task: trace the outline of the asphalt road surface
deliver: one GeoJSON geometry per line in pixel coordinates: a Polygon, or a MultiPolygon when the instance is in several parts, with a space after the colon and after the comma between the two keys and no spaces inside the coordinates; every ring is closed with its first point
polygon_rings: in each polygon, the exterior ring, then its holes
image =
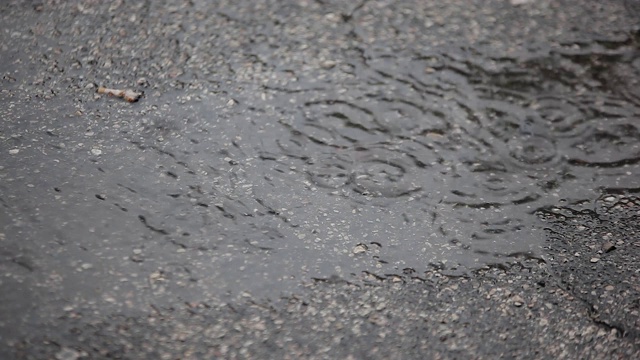
{"type": "Polygon", "coordinates": [[[0,359],[468,359],[473,358],[640,359],[640,8],[637,1],[517,0],[461,1],[61,1],[7,1],[0,4],[0,299],[0,359]]]}

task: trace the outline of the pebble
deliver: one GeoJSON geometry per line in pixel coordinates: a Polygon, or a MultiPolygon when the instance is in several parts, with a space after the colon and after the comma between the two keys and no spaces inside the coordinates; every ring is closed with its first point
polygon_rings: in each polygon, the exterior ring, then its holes
{"type": "Polygon", "coordinates": [[[611,251],[615,250],[616,247],[615,246],[613,242],[608,241],[602,245],[602,252],[603,250],[606,254],[607,253],[611,251]]]}
{"type": "Polygon", "coordinates": [[[55,359],[58,360],[76,360],[80,357],[80,353],[70,348],[63,347],[59,352],[55,354],[55,359]]]}
{"type": "Polygon", "coordinates": [[[600,259],[601,258],[594,257],[590,259],[590,262],[593,263],[597,263],[600,259]]]}
{"type": "Polygon", "coordinates": [[[10,152],[9,153],[12,155],[14,155],[19,153],[19,149],[12,149],[8,151],[10,152]]]}
{"type": "Polygon", "coordinates": [[[336,66],[338,64],[334,61],[330,60],[326,60],[321,63],[321,67],[325,69],[330,69],[336,66]]]}
{"type": "Polygon", "coordinates": [[[531,3],[534,1],[532,0],[510,0],[510,3],[515,6],[523,5],[526,4],[531,3]]]}
{"type": "Polygon", "coordinates": [[[513,303],[513,305],[517,307],[521,307],[524,303],[524,299],[521,297],[517,295],[516,295],[512,297],[513,303]]]}
{"type": "Polygon", "coordinates": [[[148,81],[146,78],[142,77],[137,80],[136,83],[139,86],[147,87],[149,86],[149,82],[148,81]]]}
{"type": "Polygon", "coordinates": [[[354,254],[358,254],[366,252],[368,248],[367,247],[365,244],[358,244],[358,245],[354,247],[353,252],[354,254]]]}
{"type": "Polygon", "coordinates": [[[93,148],[95,149],[91,149],[91,153],[96,156],[98,156],[102,154],[102,151],[99,149],[93,148]]]}

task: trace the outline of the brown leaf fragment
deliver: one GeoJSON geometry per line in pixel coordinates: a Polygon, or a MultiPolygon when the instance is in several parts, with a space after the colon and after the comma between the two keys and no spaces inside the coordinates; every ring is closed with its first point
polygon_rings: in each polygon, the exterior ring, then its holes
{"type": "Polygon", "coordinates": [[[129,102],[134,102],[138,101],[143,94],[142,92],[137,92],[129,89],[123,90],[106,88],[101,86],[97,91],[100,94],[106,94],[110,96],[116,96],[114,97],[122,98],[129,102]]]}

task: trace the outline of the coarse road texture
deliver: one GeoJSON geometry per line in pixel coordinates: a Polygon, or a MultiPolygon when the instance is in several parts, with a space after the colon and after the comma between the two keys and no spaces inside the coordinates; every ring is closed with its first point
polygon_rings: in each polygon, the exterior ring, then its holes
{"type": "Polygon", "coordinates": [[[322,0],[192,1],[43,1],[2,1],[0,11],[0,359],[469,359],[473,358],[640,359],[640,1],[553,0],[351,1],[322,0]]]}

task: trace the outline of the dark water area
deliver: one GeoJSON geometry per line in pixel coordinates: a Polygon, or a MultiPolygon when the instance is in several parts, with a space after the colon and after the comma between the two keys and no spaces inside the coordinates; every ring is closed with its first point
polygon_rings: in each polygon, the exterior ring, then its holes
{"type": "Polygon", "coordinates": [[[545,239],[536,215],[558,204],[581,204],[615,188],[619,193],[636,189],[638,154],[638,98],[633,84],[622,79],[638,79],[638,63],[632,39],[623,37],[584,44],[577,42],[514,57],[494,58],[478,49],[453,49],[394,52],[362,51],[362,63],[353,64],[353,79],[339,87],[312,82],[317,89],[280,89],[271,102],[280,114],[279,124],[289,130],[270,145],[265,139],[262,157],[298,176],[304,187],[299,198],[311,198],[315,204],[333,204],[334,214],[325,215],[331,231],[352,243],[382,244],[372,257],[380,272],[419,271],[429,264],[455,271],[507,263],[517,256],[541,257],[545,239]],[[351,208],[354,215],[345,223],[344,216],[351,208]]]}
{"type": "MultiPolygon", "coordinates": [[[[508,266],[524,257],[544,260],[547,237],[541,217],[568,207],[584,207],[612,194],[637,193],[640,188],[640,64],[637,37],[627,30],[600,35],[576,32],[548,42],[539,39],[513,49],[497,49],[486,41],[410,41],[405,39],[368,42],[367,38],[385,30],[349,20],[351,12],[377,13],[375,8],[336,10],[337,20],[313,8],[337,27],[326,51],[311,52],[287,34],[305,21],[290,19],[285,5],[263,24],[257,13],[216,11],[216,21],[205,16],[207,7],[201,4],[199,10],[174,10],[184,27],[172,29],[170,13],[140,23],[149,35],[159,22],[168,33],[159,44],[144,40],[139,49],[126,42],[106,46],[80,25],[96,20],[88,15],[59,28],[65,34],[74,32],[89,45],[49,39],[61,49],[58,66],[67,70],[56,74],[50,59],[32,60],[33,68],[5,64],[0,68],[8,74],[18,69],[37,80],[41,68],[48,68],[44,81],[76,94],[78,99],[6,97],[3,116],[19,120],[2,126],[1,204],[9,216],[1,220],[9,262],[26,273],[42,271],[44,283],[53,270],[66,274],[61,286],[67,292],[95,291],[93,296],[140,297],[139,286],[155,297],[175,290],[184,298],[247,292],[274,297],[299,283],[336,276],[351,281],[400,276],[416,276],[433,267],[457,277],[488,266],[508,266]],[[146,96],[134,105],[93,96],[92,82],[130,83],[143,76],[153,85],[138,81],[146,96]],[[227,28],[219,34],[209,28],[216,22],[227,28]],[[111,69],[90,70],[107,59],[111,69]],[[38,246],[56,256],[37,255],[38,246]],[[273,44],[281,40],[297,52],[273,44]],[[21,157],[6,154],[19,147],[21,157]],[[196,20],[193,28],[180,15],[196,20]],[[165,49],[171,61],[162,62],[165,49]]],[[[7,86],[18,94],[32,86],[47,94],[35,81],[7,86]]],[[[23,46],[35,53],[50,43],[40,40],[23,46]]],[[[143,6],[133,9],[131,14],[154,13],[143,6]]],[[[390,14],[387,20],[399,29],[412,26],[395,22],[390,14]]],[[[18,35],[6,40],[18,44],[18,35]]]]}

